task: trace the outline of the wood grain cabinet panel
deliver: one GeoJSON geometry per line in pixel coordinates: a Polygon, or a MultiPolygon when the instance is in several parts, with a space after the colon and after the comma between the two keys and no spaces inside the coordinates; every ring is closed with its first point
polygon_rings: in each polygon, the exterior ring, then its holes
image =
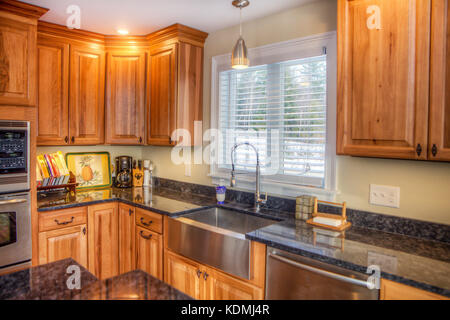
{"type": "Polygon", "coordinates": [[[450,0],[433,0],[432,5],[431,38],[431,66],[430,89],[430,125],[429,138],[428,159],[440,161],[450,161],[450,0]]]}
{"type": "Polygon", "coordinates": [[[43,35],[39,35],[37,48],[38,64],[38,97],[37,101],[38,109],[38,122],[37,145],[64,145],[69,143],[69,126],[68,122],[69,116],[68,104],[69,49],[69,44],[43,35]]]}
{"type": "Polygon", "coordinates": [[[337,148],[338,154],[361,156],[412,159],[426,159],[428,143],[429,68],[431,0],[394,1],[372,0],[338,0],[338,117],[337,148]]]}
{"type": "Polygon", "coordinates": [[[142,270],[159,279],[163,280],[163,240],[162,236],[158,234],[141,227],[136,227],[136,268],[142,270]]]}
{"type": "Polygon", "coordinates": [[[147,139],[149,145],[172,145],[171,135],[176,126],[176,116],[177,64],[177,53],[178,44],[171,45],[155,49],[150,52],[149,69],[150,105],[148,115],[148,135],[147,139]]]}
{"type": "Polygon", "coordinates": [[[104,143],[104,94],[105,72],[105,54],[101,47],[97,49],[90,46],[81,46],[71,45],[70,50],[69,92],[70,90],[69,107],[69,120],[70,140],[71,144],[82,145],[92,145],[104,143]]]}
{"type": "Polygon", "coordinates": [[[135,242],[135,207],[121,203],[118,204],[119,234],[119,272],[120,274],[128,272],[136,269],[135,242]]]}
{"type": "Polygon", "coordinates": [[[389,280],[381,279],[380,298],[382,300],[450,300],[443,296],[426,291],[395,282],[389,280]]]}
{"type": "Polygon", "coordinates": [[[88,267],[87,228],[86,224],[76,226],[63,228],[39,233],[39,264],[44,264],[67,258],[72,258],[84,267],[88,267]]]}
{"type": "Polygon", "coordinates": [[[0,105],[12,105],[35,106],[36,102],[36,21],[33,22],[21,17],[10,14],[6,12],[0,11],[0,105]]]}
{"type": "Polygon", "coordinates": [[[204,295],[200,292],[200,278],[201,274],[200,265],[192,261],[174,254],[169,251],[165,251],[164,270],[165,268],[164,278],[165,282],[195,299],[202,299],[204,295]]]}
{"type": "Polygon", "coordinates": [[[108,52],[107,57],[107,74],[106,97],[106,143],[111,144],[144,144],[145,134],[145,95],[146,53],[135,53],[124,51],[119,52],[108,52]]]}
{"type": "Polygon", "coordinates": [[[89,271],[99,278],[104,279],[112,277],[117,275],[119,271],[118,231],[118,208],[117,203],[107,203],[105,204],[94,205],[88,207],[88,225],[89,271]]]}

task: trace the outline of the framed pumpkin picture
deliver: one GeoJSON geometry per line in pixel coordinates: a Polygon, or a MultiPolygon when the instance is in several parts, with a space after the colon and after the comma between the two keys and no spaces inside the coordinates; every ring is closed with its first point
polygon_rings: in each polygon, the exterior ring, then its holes
{"type": "Polygon", "coordinates": [[[76,178],[76,180],[79,184],[77,189],[86,189],[107,187],[111,186],[111,178],[110,157],[109,152],[83,152],[79,153],[66,153],[66,162],[69,170],[72,171],[76,178]]]}

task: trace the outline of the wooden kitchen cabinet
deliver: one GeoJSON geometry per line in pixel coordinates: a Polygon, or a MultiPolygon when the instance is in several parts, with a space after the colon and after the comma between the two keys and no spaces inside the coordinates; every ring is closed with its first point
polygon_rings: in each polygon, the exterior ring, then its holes
{"type": "Polygon", "coordinates": [[[338,0],[338,102],[337,153],[346,155],[376,157],[411,159],[427,159],[428,140],[429,73],[431,0],[411,1],[353,0],[338,0]]]}
{"type": "Polygon", "coordinates": [[[95,45],[70,45],[70,52],[69,89],[69,122],[70,140],[71,144],[80,145],[94,145],[104,143],[104,96],[105,74],[105,54],[102,48],[95,48],[95,45]]]}
{"type": "Polygon", "coordinates": [[[144,144],[145,134],[145,85],[146,63],[146,52],[120,51],[113,51],[107,53],[106,117],[106,144],[133,144],[135,145],[144,144]]]}
{"type": "Polygon", "coordinates": [[[432,2],[431,41],[431,58],[430,93],[429,142],[428,155],[428,160],[446,161],[450,161],[450,0],[435,0],[432,2]]]}
{"type": "Polygon", "coordinates": [[[164,281],[184,293],[195,299],[205,299],[205,287],[203,282],[201,282],[201,277],[202,273],[200,264],[175,254],[169,251],[165,251],[164,260],[164,281]]]}
{"type": "Polygon", "coordinates": [[[86,224],[52,230],[39,233],[39,264],[44,264],[67,258],[71,258],[83,266],[88,268],[88,252],[87,229],[86,224]]]}
{"type": "Polygon", "coordinates": [[[381,279],[380,298],[382,300],[450,300],[443,296],[426,291],[395,282],[389,280],[381,279]]]}
{"type": "Polygon", "coordinates": [[[142,270],[159,279],[163,280],[163,240],[162,235],[156,233],[144,228],[137,226],[136,229],[136,269],[142,270]]]}
{"type": "Polygon", "coordinates": [[[38,37],[37,53],[38,59],[38,104],[38,120],[37,145],[64,145],[69,143],[69,109],[68,105],[69,67],[69,44],[63,41],[56,40],[40,33],[38,37]]]}
{"type": "Polygon", "coordinates": [[[9,1],[0,1],[0,105],[31,106],[36,106],[36,51],[37,21],[39,17],[49,10],[24,3],[12,3],[9,1]]]}
{"type": "Polygon", "coordinates": [[[119,203],[118,206],[119,234],[119,272],[120,274],[128,272],[136,269],[136,258],[135,251],[136,253],[135,230],[135,207],[121,203],[119,203]]]}
{"type": "Polygon", "coordinates": [[[119,273],[118,226],[118,205],[114,201],[113,203],[109,203],[94,205],[88,207],[88,245],[89,249],[88,256],[88,266],[89,271],[99,278],[104,279],[115,276],[119,273]]]}

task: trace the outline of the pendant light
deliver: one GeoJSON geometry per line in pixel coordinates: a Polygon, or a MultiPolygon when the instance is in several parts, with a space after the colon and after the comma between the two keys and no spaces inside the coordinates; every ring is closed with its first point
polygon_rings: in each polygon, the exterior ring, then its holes
{"type": "Polygon", "coordinates": [[[249,65],[248,53],[246,45],[244,40],[242,37],[242,9],[250,4],[248,0],[235,0],[231,2],[234,6],[240,9],[240,36],[235,45],[232,52],[231,64],[232,68],[237,69],[246,69],[249,65]]]}

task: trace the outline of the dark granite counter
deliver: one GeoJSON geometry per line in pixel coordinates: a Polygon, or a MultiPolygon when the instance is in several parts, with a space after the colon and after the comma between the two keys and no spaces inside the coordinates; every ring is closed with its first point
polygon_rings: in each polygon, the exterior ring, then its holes
{"type": "Polygon", "coordinates": [[[205,196],[186,192],[184,193],[164,188],[157,187],[145,189],[143,188],[130,188],[126,189],[112,188],[84,191],[78,191],[74,197],[67,194],[39,194],[37,207],[39,212],[76,207],[108,202],[118,201],[162,214],[173,216],[173,215],[182,214],[201,208],[215,205],[215,199],[205,196]]]}
{"type": "Polygon", "coordinates": [[[147,300],[183,300],[192,299],[164,282],[159,280],[140,270],[133,271],[108,279],[100,281],[87,270],[71,259],[66,259],[55,262],[0,276],[0,299],[33,300],[147,300]],[[80,289],[75,288],[70,289],[66,283],[75,284],[70,277],[74,274],[66,270],[69,266],[74,266],[80,268],[80,289]]]}
{"type": "MultiPolygon", "coordinates": [[[[236,200],[227,202],[223,207],[273,219],[280,222],[247,234],[247,238],[284,250],[356,271],[365,273],[368,265],[380,265],[383,279],[384,278],[446,296],[450,297],[450,243],[424,239],[359,226],[359,220],[365,219],[365,215],[353,214],[354,225],[347,231],[340,233],[310,226],[304,222],[293,219],[293,212],[282,210],[285,206],[281,205],[255,212],[248,203],[243,204],[236,200]]],[[[198,189],[196,185],[175,184],[169,180],[171,189],[162,187],[155,187],[146,192],[143,188],[123,189],[113,188],[80,192],[73,198],[66,196],[50,196],[38,199],[38,211],[46,211],[113,201],[118,201],[174,217],[200,209],[216,206],[213,193],[206,187],[198,189]]],[[[380,220],[376,214],[370,216],[376,216],[376,221],[380,220]]],[[[98,289],[99,293],[104,289],[98,289]]]]}

